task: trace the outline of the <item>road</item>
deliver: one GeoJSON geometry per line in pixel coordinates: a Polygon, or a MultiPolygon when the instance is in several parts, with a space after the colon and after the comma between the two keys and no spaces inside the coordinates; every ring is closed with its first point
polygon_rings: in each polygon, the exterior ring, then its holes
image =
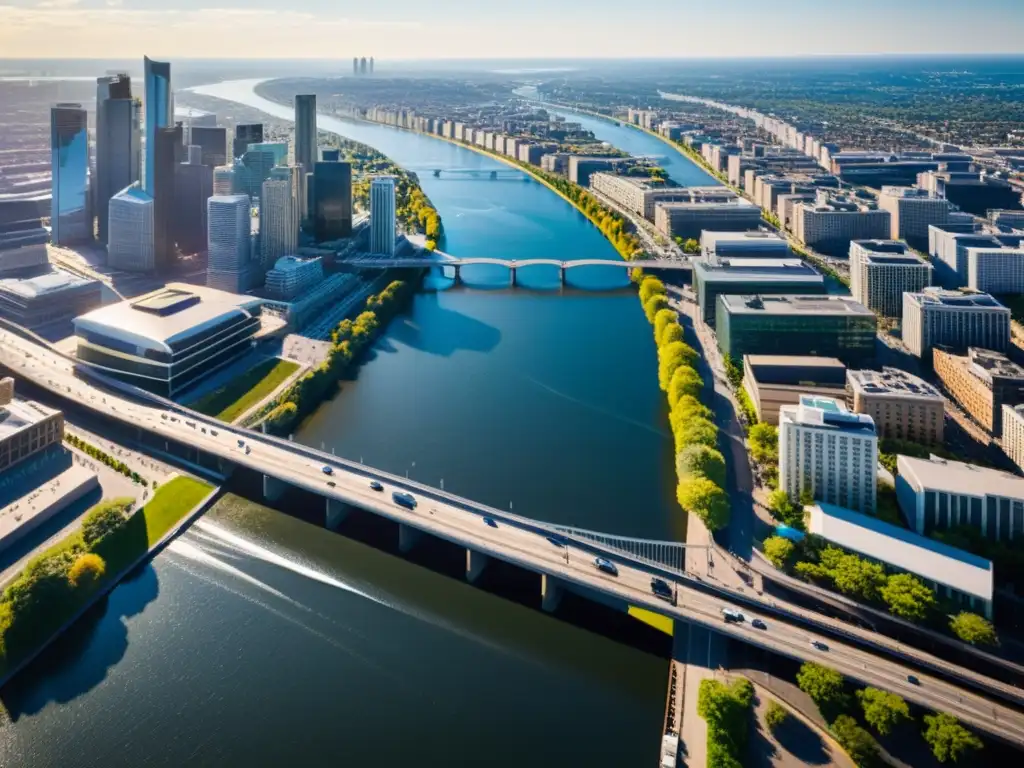
{"type": "MultiPolygon", "coordinates": [[[[597,590],[637,606],[679,618],[794,659],[814,659],[831,666],[852,679],[895,692],[920,705],[949,712],[976,727],[1024,746],[1024,714],[873,652],[807,630],[773,615],[769,605],[758,611],[710,590],[704,581],[681,577],[674,585],[675,604],[657,598],[651,591],[652,569],[605,552],[618,562],[618,577],[606,575],[594,568],[594,546],[583,540],[567,539],[568,546],[556,546],[546,540],[553,528],[383,473],[280,441],[271,440],[253,432],[126,399],[110,391],[100,390],[75,376],[71,362],[52,351],[5,331],[0,334],[0,361],[41,385],[69,396],[107,416],[284,481],[328,499],[363,509],[483,554],[493,556],[584,590],[597,590]],[[420,500],[414,511],[394,504],[390,493],[395,490],[411,490],[420,500]],[[724,624],[721,611],[727,606],[744,612],[748,621],[724,624]],[[375,492],[368,483],[372,477],[383,483],[383,492],[375,492]],[[756,629],[750,621],[760,617],[767,629],[756,629]],[[485,525],[482,515],[489,514],[496,526],[485,525]],[[907,675],[916,674],[919,683],[909,683],[907,675]],[[329,475],[322,471],[326,463],[333,467],[329,475]]],[[[1023,695],[1018,689],[967,670],[951,670],[933,658],[934,667],[1016,699],[1023,695]]],[[[898,649],[920,661],[924,654],[911,648],[898,649]]],[[[855,628],[841,628],[852,637],[857,637],[855,628]]],[[[874,642],[886,640],[880,636],[872,636],[874,642]]]]}

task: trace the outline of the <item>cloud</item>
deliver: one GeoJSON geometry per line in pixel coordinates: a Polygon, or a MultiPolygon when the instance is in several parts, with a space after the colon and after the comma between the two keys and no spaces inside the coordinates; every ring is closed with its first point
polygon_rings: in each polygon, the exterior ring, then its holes
{"type": "Polygon", "coordinates": [[[40,0],[35,7],[43,9],[53,8],[56,9],[70,8],[77,5],[80,0],[40,0]]]}

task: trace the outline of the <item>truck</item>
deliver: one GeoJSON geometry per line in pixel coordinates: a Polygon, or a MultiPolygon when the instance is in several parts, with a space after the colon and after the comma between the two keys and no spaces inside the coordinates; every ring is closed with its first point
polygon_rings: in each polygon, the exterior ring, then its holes
{"type": "Polygon", "coordinates": [[[392,496],[394,503],[411,510],[415,509],[417,505],[417,501],[414,496],[405,492],[394,491],[392,496]]]}

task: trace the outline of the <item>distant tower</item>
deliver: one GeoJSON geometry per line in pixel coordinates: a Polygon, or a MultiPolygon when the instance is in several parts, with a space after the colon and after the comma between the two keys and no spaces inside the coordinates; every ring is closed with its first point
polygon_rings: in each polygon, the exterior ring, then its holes
{"type": "MultiPolygon", "coordinates": [[[[170,81],[171,75],[169,63],[155,61],[144,56],[145,77],[144,82],[145,106],[145,153],[143,187],[148,193],[155,196],[155,175],[157,134],[160,128],[171,127],[173,116],[173,98],[170,81]]],[[[159,252],[159,242],[157,246],[159,252]]]]}
{"type": "Polygon", "coordinates": [[[360,75],[367,75],[367,60],[365,56],[360,59],[360,75]]]}
{"type": "Polygon", "coordinates": [[[59,245],[85,241],[92,238],[91,216],[88,204],[89,186],[89,142],[87,128],[87,111],[79,104],[58,104],[51,108],[51,183],[52,191],[51,214],[52,241],[59,245]]]}
{"type": "Polygon", "coordinates": [[[295,164],[303,166],[305,172],[313,172],[317,157],[316,95],[296,95],[295,100],[295,130],[294,153],[295,164]]]}
{"type": "Polygon", "coordinates": [[[374,59],[375,58],[371,57],[369,63],[369,73],[372,75],[374,71],[374,59]]]}
{"type": "Polygon", "coordinates": [[[116,194],[140,178],[141,124],[141,102],[132,98],[129,75],[122,74],[97,78],[95,161],[95,176],[92,181],[95,203],[94,208],[98,221],[99,241],[107,243],[108,211],[109,201],[116,194]]]}
{"type": "Polygon", "coordinates": [[[359,62],[358,57],[353,57],[353,75],[356,76],[359,74],[359,62]]]}
{"type": "Polygon", "coordinates": [[[370,189],[370,253],[393,256],[395,252],[396,229],[395,212],[395,176],[381,176],[372,178],[370,189]]]}

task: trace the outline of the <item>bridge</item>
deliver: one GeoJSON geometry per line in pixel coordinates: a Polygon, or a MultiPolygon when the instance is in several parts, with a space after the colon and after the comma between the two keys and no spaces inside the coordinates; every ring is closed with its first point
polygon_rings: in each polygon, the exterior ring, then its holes
{"type": "Polygon", "coordinates": [[[559,271],[560,284],[565,285],[567,271],[574,268],[599,266],[630,270],[635,268],[646,269],[659,269],[675,271],[692,269],[689,260],[672,261],[668,260],[647,259],[628,261],[617,259],[588,259],[562,260],[541,258],[518,260],[509,260],[481,257],[458,258],[445,255],[441,258],[369,258],[346,262],[349,266],[367,269],[416,268],[440,268],[453,270],[455,283],[461,283],[461,268],[465,266],[486,265],[504,267],[510,271],[510,285],[516,286],[518,269],[544,265],[557,267],[559,271]]]}
{"type": "Polygon", "coordinates": [[[433,176],[439,178],[444,177],[480,178],[485,179],[516,179],[529,180],[529,176],[523,172],[512,169],[503,169],[485,170],[469,168],[461,169],[432,169],[433,176]]]}
{"type": "Polygon", "coordinates": [[[436,536],[465,550],[467,580],[475,582],[494,558],[540,575],[541,606],[554,611],[565,591],[620,609],[636,606],[711,629],[724,635],[797,660],[818,659],[858,682],[891,690],[920,705],[953,714],[966,723],[1016,745],[1024,747],[1024,715],[1001,702],[1024,703],[1024,692],[1009,684],[951,664],[924,651],[901,645],[887,637],[789,605],[782,605],[694,577],[685,571],[684,544],[619,537],[525,518],[293,442],[222,423],[106,375],[101,369],[77,362],[20,328],[16,334],[6,322],[0,333],[0,362],[15,374],[169,447],[171,442],[217,461],[224,472],[235,466],[262,474],[266,498],[276,499],[291,485],[323,498],[325,526],[334,527],[355,508],[381,516],[397,524],[399,549],[407,553],[425,536],[436,536]],[[748,621],[724,623],[722,608],[742,610],[748,621]],[[617,565],[617,576],[596,569],[595,557],[605,557],[617,565]],[[412,509],[393,502],[393,492],[411,493],[417,501],[412,509]],[[664,579],[669,591],[659,596],[652,591],[652,579],[664,579]],[[755,629],[753,619],[761,619],[767,628],[755,629]],[[810,645],[818,640],[827,651],[810,645]]]}

